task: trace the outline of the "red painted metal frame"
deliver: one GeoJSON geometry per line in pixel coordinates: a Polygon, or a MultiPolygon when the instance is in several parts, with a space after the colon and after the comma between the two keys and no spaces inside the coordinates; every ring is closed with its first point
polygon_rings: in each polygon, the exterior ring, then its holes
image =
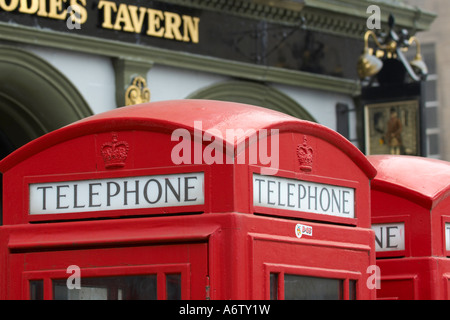
{"type": "MultiPolygon", "coordinates": [[[[182,272],[182,297],[186,299],[205,299],[206,277],[208,273],[209,238],[218,228],[218,224],[198,224],[197,228],[179,226],[178,233],[174,233],[173,226],[178,217],[167,217],[169,221],[162,218],[140,218],[123,220],[67,222],[48,225],[39,224],[26,227],[6,227],[10,237],[7,247],[9,252],[7,259],[9,274],[7,281],[10,285],[6,299],[28,299],[29,287],[24,281],[34,279],[43,279],[46,284],[45,298],[51,299],[49,281],[53,278],[69,278],[66,270],[69,265],[78,265],[81,270],[81,277],[121,275],[149,274],[158,273],[160,278],[163,273],[182,272]]],[[[163,283],[158,289],[158,298],[165,298],[165,288],[163,283]]],[[[191,224],[197,220],[195,216],[191,216],[191,224]]]]}
{"type": "Polygon", "coordinates": [[[450,250],[447,250],[446,247],[446,241],[445,236],[446,238],[445,231],[445,224],[448,223],[450,224],[450,216],[444,215],[443,214],[441,218],[442,224],[442,229],[441,227],[442,232],[440,235],[440,241],[442,248],[442,255],[448,257],[450,257],[450,250]]]}
{"type": "MultiPolygon", "coordinates": [[[[186,300],[191,299],[191,287],[190,280],[192,271],[188,263],[178,263],[176,264],[158,264],[112,267],[105,267],[85,268],[81,269],[81,278],[100,277],[131,275],[157,275],[157,300],[163,300],[167,299],[166,282],[166,275],[172,273],[177,273],[181,274],[181,299],[186,300]]],[[[29,281],[36,280],[43,280],[44,284],[44,300],[53,300],[52,280],[65,280],[68,278],[67,269],[54,269],[56,270],[30,271],[23,272],[22,286],[23,290],[21,298],[30,299],[30,290],[29,281]]]]}
{"type": "Polygon", "coordinates": [[[372,224],[379,224],[400,223],[404,223],[405,233],[405,249],[403,250],[388,251],[382,252],[377,252],[376,254],[377,258],[392,257],[398,257],[411,256],[411,224],[410,219],[411,221],[411,216],[407,215],[399,215],[397,216],[382,216],[372,217],[372,224]]]}
{"type": "Polygon", "coordinates": [[[356,272],[347,271],[332,269],[308,267],[268,263],[264,264],[266,277],[265,284],[265,295],[264,299],[269,300],[270,298],[270,273],[278,273],[278,289],[277,295],[279,300],[285,300],[284,283],[283,279],[285,274],[300,275],[305,276],[329,278],[343,280],[343,300],[349,300],[349,280],[353,280],[361,282],[363,278],[361,272],[356,271],[356,272]]]}
{"type": "MultiPolygon", "coordinates": [[[[365,241],[374,235],[368,230],[346,226],[336,227],[313,222],[307,224],[313,227],[314,238],[305,236],[299,239],[283,232],[282,234],[272,235],[263,232],[265,228],[259,233],[249,233],[248,238],[250,251],[253,258],[252,274],[252,285],[254,289],[252,299],[267,299],[269,295],[269,282],[268,278],[271,271],[288,273],[289,272],[300,275],[343,279],[347,284],[349,280],[357,280],[357,298],[365,300],[375,298],[375,290],[370,290],[366,284],[371,273],[367,273],[367,268],[374,263],[374,244],[365,241]],[[264,283],[265,291],[256,290],[260,283],[264,283]]],[[[344,299],[348,299],[348,291],[344,291],[344,299]]],[[[283,294],[279,291],[278,297],[283,299],[283,294]]],[[[295,227],[295,222],[290,224],[291,229],[295,227]]],[[[279,290],[282,290],[282,286],[279,282],[279,290]]],[[[280,225],[276,228],[286,229],[280,225]]]]}
{"type": "MultiPolygon", "coordinates": [[[[3,299],[27,299],[29,288],[23,281],[40,278],[48,282],[45,290],[50,290],[48,284],[52,277],[68,277],[64,269],[73,264],[80,266],[82,276],[128,274],[136,274],[146,268],[151,274],[155,269],[165,272],[189,266],[190,274],[190,294],[184,293],[192,299],[266,299],[267,265],[295,267],[299,274],[357,280],[358,299],[375,299],[375,292],[366,288],[367,267],[375,263],[373,244],[367,239],[372,239],[373,233],[367,229],[310,222],[314,233],[314,240],[305,236],[299,239],[295,236],[295,226],[299,221],[234,213],[218,213],[181,216],[147,217],[90,221],[80,221],[24,226],[3,226],[9,238],[6,243],[9,253],[5,255],[7,275],[4,282],[10,284],[9,292],[3,292],[3,299]],[[178,248],[187,246],[193,249],[197,247],[200,255],[195,255],[189,260],[182,260],[178,248]],[[151,253],[154,248],[159,248],[159,254],[143,254],[144,251],[151,253]]],[[[50,298],[52,294],[46,291],[45,297],[50,298]]]]}
{"type": "MultiPolygon", "coordinates": [[[[138,268],[165,266],[171,269],[174,263],[190,269],[189,290],[182,295],[194,299],[267,299],[267,266],[282,266],[302,273],[325,277],[336,276],[357,280],[358,299],[375,299],[375,291],[366,287],[367,267],[375,263],[374,233],[370,228],[370,181],[377,171],[358,149],[334,131],[318,124],[304,121],[267,109],[234,103],[213,101],[180,100],[146,104],[121,108],[85,119],[50,133],[24,146],[0,162],[0,171],[4,173],[5,197],[4,225],[0,229],[0,286],[0,299],[27,299],[29,288],[26,280],[44,274],[47,283],[52,275],[60,277],[67,266],[79,262],[82,272],[105,274],[132,274],[135,270],[120,269],[129,263],[138,268]],[[188,130],[192,138],[192,148],[199,146],[195,138],[209,130],[222,133],[215,137],[225,151],[221,156],[224,160],[236,157],[242,142],[248,151],[249,143],[244,140],[227,139],[226,130],[230,128],[262,130],[278,129],[280,143],[279,176],[355,188],[355,219],[253,206],[252,175],[269,167],[259,161],[255,164],[205,164],[175,165],[169,154],[176,143],[169,138],[174,129],[188,130]],[[204,172],[204,205],[154,209],[140,209],[29,216],[28,184],[34,182],[65,181],[177,173],[204,172]],[[126,164],[121,168],[107,170],[98,149],[111,139],[111,132],[116,132],[120,140],[128,141],[130,148],[126,164]],[[300,171],[297,149],[305,140],[314,149],[314,162],[309,172],[300,171]],[[313,227],[313,236],[298,238],[294,232],[298,222],[313,227]],[[176,260],[185,247],[198,248],[201,252],[191,259],[176,260]],[[142,252],[166,247],[152,261],[142,252]],[[202,132],[196,132],[194,122],[202,120],[202,132]],[[25,265],[26,258],[33,260],[25,265]]],[[[201,140],[202,153],[208,143],[201,140]]]]}

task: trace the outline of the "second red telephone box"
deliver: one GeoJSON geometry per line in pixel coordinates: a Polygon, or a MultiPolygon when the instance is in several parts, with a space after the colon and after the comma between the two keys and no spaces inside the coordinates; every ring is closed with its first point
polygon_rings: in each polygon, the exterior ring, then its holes
{"type": "Polygon", "coordinates": [[[377,264],[380,268],[381,281],[380,288],[377,292],[377,299],[450,299],[450,162],[426,158],[407,156],[368,156],[368,158],[377,170],[377,176],[372,182],[372,226],[376,235],[376,248],[377,264]]]}

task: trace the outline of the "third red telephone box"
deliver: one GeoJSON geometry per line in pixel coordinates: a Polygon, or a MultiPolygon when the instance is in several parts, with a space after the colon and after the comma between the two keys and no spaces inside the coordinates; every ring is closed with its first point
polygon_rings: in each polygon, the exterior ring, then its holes
{"type": "Polygon", "coordinates": [[[371,229],[369,200],[370,180],[376,174],[373,166],[351,143],[330,129],[263,108],[227,102],[192,100],[178,100],[124,107],[85,119],[48,134],[26,145],[0,162],[4,185],[3,224],[0,228],[0,298],[15,299],[363,299],[373,299],[376,292],[366,284],[372,274],[366,270],[375,263],[374,233],[371,229]]]}
{"type": "Polygon", "coordinates": [[[377,292],[377,299],[450,299],[450,291],[450,162],[420,157],[380,155],[368,157],[377,170],[377,176],[372,182],[372,226],[376,235],[376,248],[377,264],[380,268],[381,281],[380,288],[377,292]]]}

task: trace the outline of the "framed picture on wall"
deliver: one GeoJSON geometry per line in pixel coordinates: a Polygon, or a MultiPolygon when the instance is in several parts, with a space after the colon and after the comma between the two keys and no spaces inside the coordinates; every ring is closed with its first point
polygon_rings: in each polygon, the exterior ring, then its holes
{"type": "Polygon", "coordinates": [[[419,100],[408,100],[406,101],[395,101],[382,103],[370,104],[365,105],[364,109],[365,125],[365,142],[367,155],[380,154],[409,155],[419,155],[420,151],[420,143],[419,139],[420,135],[419,118],[419,100]]]}

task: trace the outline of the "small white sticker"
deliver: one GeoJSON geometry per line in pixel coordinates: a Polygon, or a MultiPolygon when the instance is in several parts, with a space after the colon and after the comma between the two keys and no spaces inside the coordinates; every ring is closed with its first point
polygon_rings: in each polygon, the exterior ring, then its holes
{"type": "Polygon", "coordinates": [[[312,236],[312,230],[313,230],[312,226],[303,225],[301,224],[297,224],[295,228],[295,233],[297,237],[297,238],[301,238],[304,235],[312,236]]]}

